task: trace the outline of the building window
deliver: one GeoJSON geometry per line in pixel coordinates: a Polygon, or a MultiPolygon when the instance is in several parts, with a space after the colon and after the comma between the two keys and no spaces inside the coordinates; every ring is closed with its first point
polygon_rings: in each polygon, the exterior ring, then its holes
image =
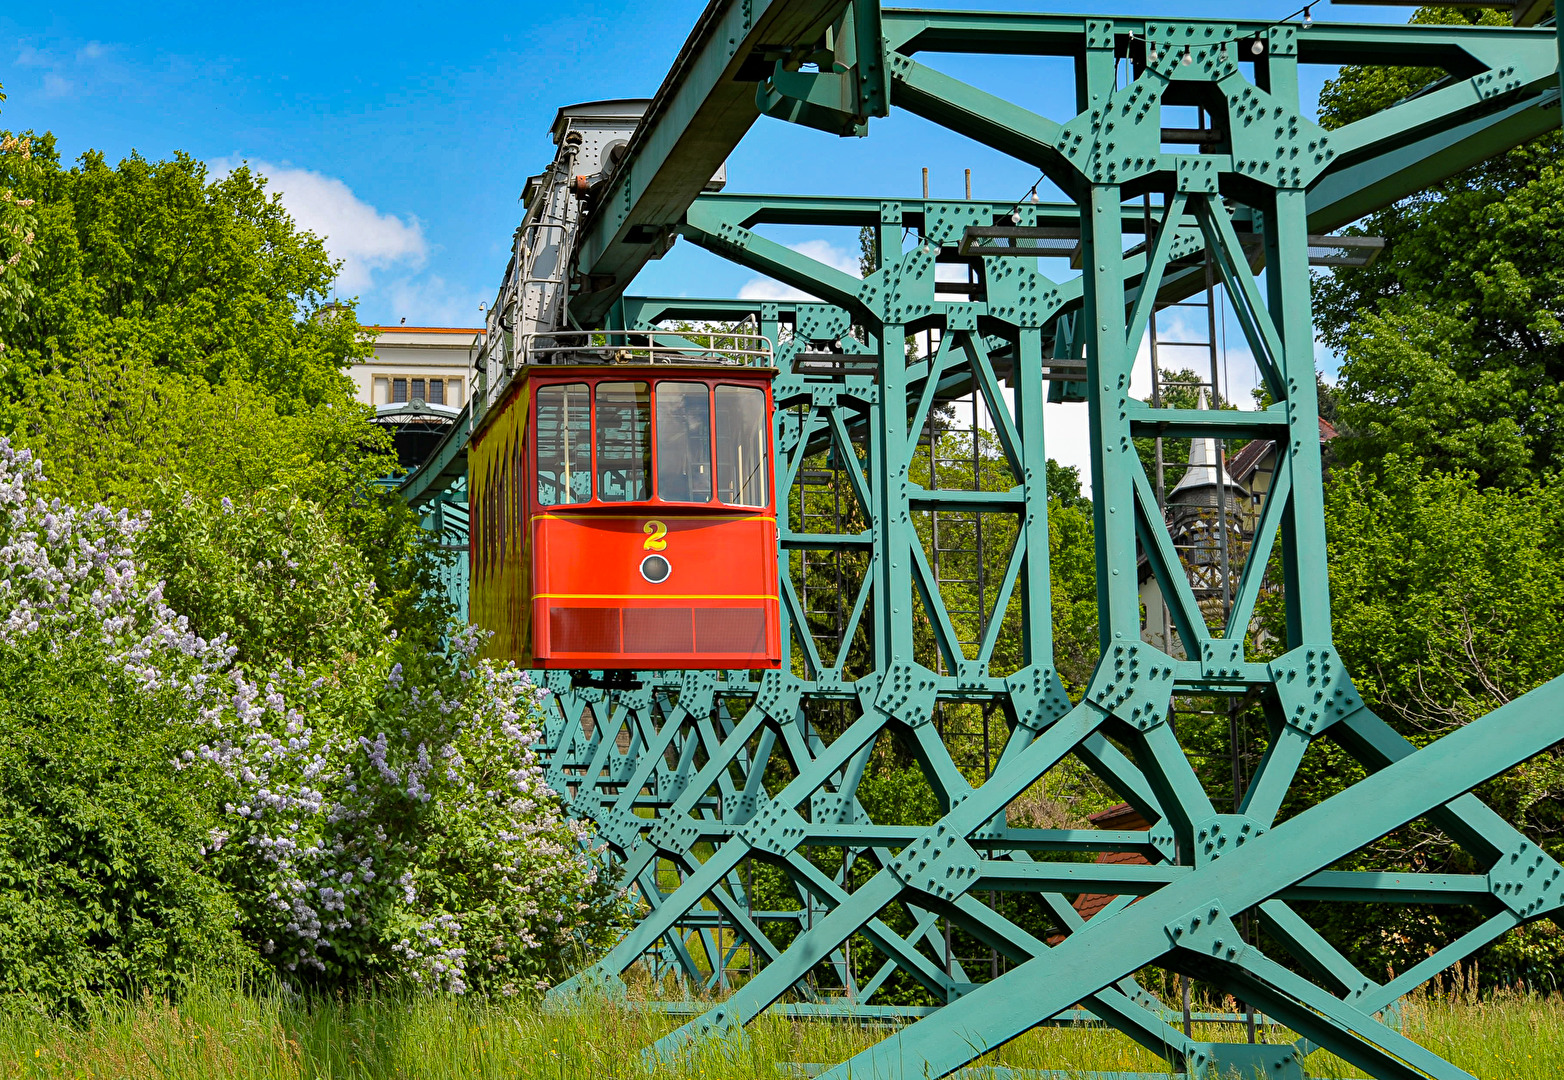
{"type": "Polygon", "coordinates": [[[372,400],[373,404],[404,404],[414,400],[421,400],[429,404],[461,406],[463,397],[463,381],[460,377],[450,378],[404,375],[377,376],[373,379],[372,400]]]}

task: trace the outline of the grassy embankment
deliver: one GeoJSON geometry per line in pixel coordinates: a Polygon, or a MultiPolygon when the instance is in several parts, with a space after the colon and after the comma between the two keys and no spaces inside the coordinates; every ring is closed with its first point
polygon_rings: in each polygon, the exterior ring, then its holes
{"type": "MultiPolygon", "coordinates": [[[[79,1024],[13,1011],[0,1016],[0,1078],[157,1078],[163,1080],[426,1078],[436,1080],[641,1078],[652,1075],[641,1065],[637,1051],[675,1022],[644,1010],[605,1003],[555,1013],[521,1002],[490,1003],[366,996],[353,1000],[301,1001],[216,987],[190,994],[176,1006],[158,1001],[105,1004],[79,1024]]],[[[1485,1080],[1564,1075],[1564,997],[1543,998],[1510,993],[1484,1000],[1421,996],[1406,1003],[1405,1033],[1485,1080]]],[[[884,1034],[884,1029],[763,1018],[740,1045],[708,1047],[656,1076],[664,1078],[781,1078],[778,1062],[839,1062],[884,1034]]],[[[986,1060],[1013,1066],[1095,1071],[1159,1070],[1158,1061],[1114,1034],[1085,1027],[1034,1031],[986,1060]]],[[[1347,1077],[1361,1074],[1319,1052],[1307,1061],[1310,1077],[1347,1077]]],[[[1214,1027],[1196,1037],[1222,1038],[1214,1027]]],[[[1227,1028],[1226,1038],[1239,1037],[1241,1029],[1227,1028]]]]}

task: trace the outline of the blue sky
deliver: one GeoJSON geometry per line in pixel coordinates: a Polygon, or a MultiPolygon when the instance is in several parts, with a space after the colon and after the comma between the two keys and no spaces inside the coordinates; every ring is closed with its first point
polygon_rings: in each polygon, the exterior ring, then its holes
{"type": "MultiPolygon", "coordinates": [[[[523,182],[552,156],[547,131],[558,106],[588,99],[652,95],[705,0],[625,0],[544,4],[525,2],[488,5],[272,5],[262,17],[252,5],[120,4],[26,5],[0,16],[0,80],[7,94],[0,126],[55,131],[67,159],[94,147],[116,160],[134,150],[156,159],[182,149],[220,169],[245,159],[268,174],[299,221],[323,234],[346,266],[341,289],[361,299],[361,317],[370,322],[476,323],[478,303],[490,299],[503,269],[523,182]]],[[[898,115],[877,123],[869,140],[844,140],[762,119],[729,163],[730,190],[916,195],[927,164],[934,194],[957,197],[970,166],[977,197],[1018,198],[1036,178],[1029,169],[911,116],[898,115]]],[[[1057,116],[1069,111],[1049,70],[1034,59],[949,57],[933,61],[950,73],[1057,116]]],[[[636,291],[728,295],[755,285],[752,275],[682,245],[643,275],[636,291]]],[[[1287,15],[1294,0],[1228,3],[1058,2],[1059,10],[1287,15]]],[[[853,262],[853,237],[792,229],[777,235],[831,259],[853,262]]],[[[1314,15],[1327,18],[1405,18],[1404,10],[1319,5],[1314,15]]],[[[951,7],[1053,7],[1049,4],[1007,5],[1001,2],[951,7]]]]}
{"type": "MultiPolygon", "coordinates": [[[[548,132],[557,107],[579,101],[652,95],[706,0],[625,0],[539,4],[524,0],[505,4],[269,5],[122,4],[27,5],[0,15],[0,80],[9,98],[0,108],[0,127],[54,131],[67,160],[92,147],[116,161],[134,151],[156,160],[182,150],[220,170],[244,160],[268,176],[299,223],[321,234],[344,265],[339,292],[356,297],[365,323],[476,326],[503,273],[524,181],[553,157],[548,132]]],[[[875,122],[870,139],[844,139],[762,118],[728,161],[729,190],[916,196],[927,165],[934,197],[960,197],[969,167],[976,198],[1017,199],[1038,179],[1031,169],[906,113],[875,122]]],[[[1037,58],[925,56],[939,69],[1057,119],[1073,113],[1067,70],[1037,58]]],[[[781,287],[683,243],[642,273],[633,292],[678,295],[779,295],[781,287]]],[[[1035,0],[1029,3],[943,1],[952,8],[1284,17],[1302,0],[1035,0]]],[[[853,232],[792,228],[773,234],[808,253],[856,273],[857,243],[853,232]]],[[[1084,462],[1084,409],[1052,406],[1061,460],[1084,462]]],[[[1321,4],[1315,18],[1349,21],[1405,21],[1407,9],[1321,4]]],[[[1246,349],[1229,345],[1233,397],[1255,381],[1246,349]]],[[[1308,71],[1304,89],[1311,99],[1330,71],[1308,71]]]]}
{"type": "Polygon", "coordinates": [[[21,5],[0,17],[0,80],[7,94],[0,126],[54,130],[67,158],[94,147],[116,160],[134,150],[157,159],[181,150],[218,166],[246,159],[270,174],[298,219],[326,235],[335,254],[348,260],[343,291],[360,295],[365,320],[472,323],[502,273],[523,180],[549,160],[548,126],[558,105],[592,98],[639,95],[653,90],[700,8],[696,0],[625,0],[611,9],[578,3],[536,4],[525,2],[489,5],[369,4],[123,4],[21,5]]]}

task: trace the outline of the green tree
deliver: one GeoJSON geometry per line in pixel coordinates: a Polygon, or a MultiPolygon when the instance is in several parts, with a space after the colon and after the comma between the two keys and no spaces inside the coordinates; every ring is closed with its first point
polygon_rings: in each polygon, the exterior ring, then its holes
{"type": "Polygon", "coordinates": [[[375,602],[372,578],[363,556],[344,540],[315,503],[276,489],[237,501],[198,499],[180,487],[161,485],[156,510],[149,515],[137,542],[138,552],[164,581],[163,599],[188,619],[192,631],[208,640],[222,636],[235,650],[235,661],[257,671],[270,671],[289,664],[305,666],[377,649],[386,631],[386,615],[375,602]]]}
{"type": "Polygon", "coordinates": [[[1083,493],[1079,468],[1075,466],[1064,466],[1049,457],[1047,461],[1046,481],[1049,500],[1057,500],[1062,506],[1090,513],[1090,501],[1083,493]]]}
{"type": "Polygon", "coordinates": [[[95,151],[68,168],[61,163],[52,135],[16,137],[0,135],[0,234],[36,235],[23,260],[19,256],[14,289],[0,276],[0,429],[36,450],[49,467],[46,493],[79,505],[100,501],[138,511],[158,505],[159,485],[171,480],[196,497],[241,499],[270,491],[284,491],[324,507],[337,533],[356,548],[374,575],[378,600],[399,633],[433,643],[450,613],[434,587],[442,555],[405,504],[375,483],[398,467],[389,435],[370,421],[372,410],[356,402],[344,368],[370,349],[350,307],[326,303],[338,269],[318,236],[299,230],[261,177],[243,167],[218,177],[186,154],[152,163],[134,154],[112,167],[95,151]],[[7,287],[31,297],[25,305],[7,305],[7,287]]]}
{"type": "MultiPolygon", "coordinates": [[[[1360,464],[1335,469],[1325,491],[1334,639],[1367,705],[1420,746],[1530,690],[1559,672],[1564,651],[1564,481],[1558,478],[1516,489],[1485,487],[1474,474],[1425,473],[1421,463],[1389,456],[1372,471],[1360,464]]],[[[1344,906],[1311,904],[1306,916],[1367,973],[1400,972],[1481,919],[1477,911],[1402,905],[1344,906]]],[[[1564,760],[1557,751],[1545,754],[1477,789],[1478,795],[1557,858],[1564,855],[1564,760]]],[[[1342,865],[1343,869],[1482,874],[1488,867],[1425,819],[1399,829],[1342,865]]],[[[1481,961],[1488,980],[1521,978],[1551,984],[1564,954],[1564,936],[1552,923],[1536,923],[1501,940],[1481,961]]],[[[1351,757],[1329,740],[1321,740],[1307,754],[1283,811],[1284,819],[1356,782],[1365,772],[1351,757]]],[[[1226,764],[1224,732],[1208,732],[1204,747],[1214,750],[1211,787],[1219,789],[1226,764]]],[[[1284,617],[1275,594],[1264,600],[1262,620],[1275,641],[1283,634],[1284,617]]],[[[1253,770],[1267,738],[1260,717],[1251,717],[1257,743],[1246,768],[1253,770]]]]}
{"type": "MultiPolygon", "coordinates": [[[[31,140],[0,132],[0,376],[7,370],[7,343],[34,294],[30,279],[37,264],[35,200],[27,193],[41,167],[33,159],[31,140]]],[[[4,92],[0,92],[0,102],[5,100],[4,92]]]]}
{"type": "Polygon", "coordinates": [[[190,731],[167,722],[179,705],[172,692],[149,692],[124,670],[104,662],[102,643],[88,636],[66,641],[15,640],[0,649],[0,811],[0,992],[24,994],[46,1004],[80,1006],[94,992],[137,985],[155,992],[175,990],[204,972],[256,967],[255,955],[238,934],[239,904],[204,867],[202,851],[219,820],[207,793],[179,779],[169,763],[196,743],[190,731]]]}
{"type": "MultiPolygon", "coordinates": [[[[1564,467],[1564,327],[1564,178],[1560,158],[1564,141],[1557,130],[1368,217],[1358,231],[1387,238],[1382,257],[1366,268],[1336,270],[1316,280],[1315,307],[1321,339],[1342,355],[1340,418],[1346,431],[1332,447],[1337,460],[1373,464],[1388,454],[1421,459],[1430,470],[1470,470],[1484,483],[1518,486],[1564,467]]],[[[1439,69],[1347,66],[1321,92],[1321,122],[1328,128],[1340,127],[1404,98],[1445,76],[1439,69]]],[[[1508,22],[1507,14],[1446,9],[1420,9],[1413,21],[1429,23],[1508,22]]]]}
{"type": "Polygon", "coordinates": [[[77,508],[36,498],[39,474],[29,454],[0,439],[0,728],[0,987],[30,994],[46,1005],[77,1004],[104,990],[175,990],[202,970],[271,968],[288,982],[344,988],[397,979],[440,990],[531,991],[587,959],[611,934],[619,903],[582,828],[569,821],[536,764],[540,692],[517,670],[474,659],[482,638],[475,630],[454,634],[441,651],[390,633],[366,564],[316,503],[278,491],[235,500],[202,499],[169,485],[151,515],[77,508]]]}
{"type": "Polygon", "coordinates": [[[399,632],[433,644],[452,614],[435,584],[445,556],[405,502],[376,482],[398,467],[386,432],[367,421],[369,408],[351,400],[332,400],[294,411],[235,374],[214,385],[202,377],[163,371],[139,359],[116,360],[94,352],[78,358],[71,372],[56,371],[33,380],[37,404],[23,427],[22,441],[38,449],[52,471],[42,490],[79,505],[98,501],[135,510],[169,511],[169,489],[208,500],[280,496],[305,499],[323,511],[336,534],[354,547],[374,577],[377,601],[399,632]]]}
{"type": "Polygon", "coordinates": [[[215,385],[234,375],[263,390],[290,411],[348,395],[343,365],[369,352],[353,319],[307,318],[325,305],[338,269],[318,236],[298,230],[275,194],[267,194],[264,179],[244,166],[214,179],[204,164],[180,152],[168,161],[148,162],[136,153],[112,167],[96,150],[85,153],[73,168],[62,166],[53,135],[27,136],[32,158],[26,163],[0,156],[0,185],[35,203],[38,262],[29,279],[35,298],[8,333],[11,368],[5,388],[13,408],[28,404],[18,398],[31,374],[71,369],[80,355],[95,352],[143,359],[162,371],[202,377],[215,385]]]}
{"type": "MultiPolygon", "coordinates": [[[[1417,744],[1439,736],[1556,675],[1564,661],[1564,549],[1560,545],[1564,445],[1560,310],[1564,308],[1564,178],[1560,134],[1552,132],[1368,217],[1358,231],[1387,239],[1383,255],[1370,267],[1335,270],[1316,279],[1315,306],[1321,338],[1344,358],[1335,402],[1342,435],[1330,448],[1339,463],[1326,490],[1335,639],[1368,704],[1417,744]]],[[[1322,907],[1323,930],[1371,971],[1403,967],[1472,924],[1468,916],[1408,908],[1349,914],[1322,907]]],[[[1541,757],[1481,788],[1479,794],[1558,856],[1564,823],[1558,811],[1564,771],[1556,754],[1541,757]]],[[[1347,67],[1321,93],[1322,123],[1333,129],[1432,86],[1447,74],[1436,68],[1347,67]]],[[[1359,867],[1480,873],[1484,868],[1427,822],[1413,822],[1356,859],[1359,867]]],[[[1491,973],[1547,979],[1564,955],[1564,939],[1551,924],[1536,924],[1503,940],[1484,962],[1491,973]]],[[[1337,749],[1323,744],[1309,758],[1295,789],[1317,800],[1358,778],[1362,771],[1337,749]]],[[[1505,24],[1509,17],[1497,12],[1421,9],[1414,22],[1505,24]]]]}

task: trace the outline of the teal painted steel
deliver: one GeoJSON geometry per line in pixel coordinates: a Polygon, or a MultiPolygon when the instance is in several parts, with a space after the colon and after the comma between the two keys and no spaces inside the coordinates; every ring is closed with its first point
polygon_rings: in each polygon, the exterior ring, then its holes
{"type": "Polygon", "coordinates": [[[437,537],[441,551],[447,560],[440,568],[440,584],[444,595],[459,619],[466,620],[468,611],[469,559],[468,554],[470,533],[466,485],[464,477],[430,499],[419,504],[423,514],[421,525],[437,537]]]}
{"type": "MultiPolygon", "coordinates": [[[[1465,1076],[1379,1018],[1403,993],[1517,926],[1560,911],[1564,870],[1469,793],[1475,785],[1561,740],[1559,680],[1420,750],[1365,707],[1332,644],[1309,289],[1308,239],[1557,124],[1559,61],[1554,31],[898,11],[855,0],[808,50],[748,54],[755,101],[718,134],[731,143],[761,114],[839,135],[873,133],[873,118],[900,107],[1034,164],[1074,201],[1066,205],[695,193],[691,119],[734,90],[676,74],[664,88],[670,111],[642,134],[627,190],[666,193],[654,219],[699,246],[821,298],[819,302],[622,297],[622,271],[642,256],[597,216],[582,251],[617,277],[576,310],[614,312],[607,330],[748,319],[776,345],[776,438],[785,651],[781,672],[642,672],[636,689],[607,690],[546,673],[555,694],[542,749],[550,781],[616,854],[646,907],[640,921],[600,963],[552,993],[616,986],[632,966],[733,993],[647,1050],[672,1059],[690,1040],[734,1031],[792,995],[801,1014],[858,1015],[891,988],[921,987],[939,1006],[828,1076],[945,1076],[1034,1025],[1092,1015],[1189,1074],[1303,1075],[1303,1056],[1322,1046],[1377,1077],[1465,1076]],[[1275,439],[1277,468],[1220,611],[1198,591],[1132,440],[1152,436],[1275,439]],[[1088,403],[1101,659],[1083,695],[1072,701],[1054,668],[1044,404],[1050,397],[1088,403]],[[1130,371],[1155,307],[1204,288],[1205,259],[1230,299],[1274,405],[1251,412],[1154,408],[1130,397],[1130,371]],[[1463,904],[1484,917],[1426,961],[1384,983],[1354,968],[1292,904],[1463,904]],[[1178,735],[1178,704],[1194,695],[1258,698],[1266,707],[1265,755],[1235,809],[1203,786],[1178,735]],[[1298,107],[1299,62],[1404,62],[1445,64],[1450,82],[1334,132],[1322,131],[1298,107]],[[1080,115],[1045,118],[953,79],[917,55],[955,52],[1066,56],[1075,59],[1080,115]],[[1197,1042],[1136,976],[1150,965],[1187,973],[1264,1010],[1304,1037],[1282,1047],[1197,1042]],[[1150,823],[1144,832],[1011,825],[1014,801],[1068,760],[1089,771],[1150,823]],[[1427,876],[1329,868],[1414,818],[1426,818],[1469,853],[1481,873],[1427,876]],[[893,739],[917,762],[941,817],[932,827],[902,825],[858,797],[872,754],[893,739]],[[862,280],[818,263],[756,231],[785,223],[867,226],[886,259],[862,280]],[[1310,746],[1327,738],[1371,775],[1280,824],[1278,813],[1310,746]],[[1032,259],[983,252],[983,245],[1042,242],[1040,227],[1078,234],[1080,276],[1051,280],[1032,259]],[[966,473],[937,458],[939,434],[963,408],[984,417],[986,459],[966,473]],[[1282,655],[1261,663],[1244,640],[1263,585],[1279,591],[1288,618],[1282,655]],[[1221,134],[1184,154],[1164,145],[1163,104],[1203,105],[1221,134]],[[1141,567],[1157,582],[1178,640],[1164,652],[1143,639],[1141,567]],[[949,717],[983,723],[983,768],[953,751],[949,717]],[[978,536],[986,525],[998,548],[940,546],[939,529],[978,536]],[[1089,891],[1118,897],[1086,921],[1071,900],[1089,891]],[[938,263],[970,268],[968,287],[935,281],[938,263]],[[1122,850],[1142,855],[1145,866],[1077,861],[1122,850]],[[909,357],[907,337],[928,332],[939,344],[909,357]],[[1029,913],[1044,913],[1058,936],[1038,938],[1029,913]],[[1282,580],[1264,582],[1275,551],[1282,580]]],[[[767,17],[826,10],[772,0],[767,17]]]]}

